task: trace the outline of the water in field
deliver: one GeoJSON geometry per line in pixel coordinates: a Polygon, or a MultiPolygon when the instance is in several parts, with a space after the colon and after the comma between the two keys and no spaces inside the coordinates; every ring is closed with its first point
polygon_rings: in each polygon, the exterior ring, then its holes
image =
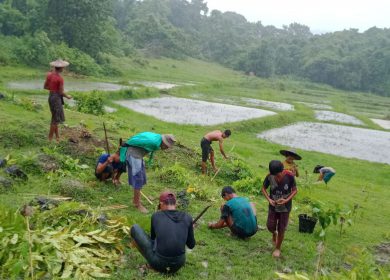
{"type": "Polygon", "coordinates": [[[175,84],[162,82],[142,81],[130,81],[131,84],[138,84],[142,85],[146,87],[152,87],[156,88],[160,90],[168,90],[173,88],[179,85],[175,84]]]}
{"type": "MultiPolygon", "coordinates": [[[[78,91],[82,92],[87,91],[97,90],[104,91],[115,91],[123,89],[129,87],[121,85],[112,83],[98,82],[84,81],[72,80],[68,80],[67,81],[65,77],[64,86],[64,90],[67,92],[78,91]]],[[[43,90],[44,80],[32,80],[28,81],[20,81],[8,82],[7,87],[11,89],[28,90],[43,90]]]]}
{"type": "Polygon", "coordinates": [[[204,101],[172,97],[165,97],[161,98],[156,98],[132,100],[126,100],[116,101],[116,103],[135,111],[141,113],[154,117],[167,122],[182,124],[207,125],[212,125],[245,120],[267,116],[274,115],[277,113],[270,111],[225,104],[208,102],[204,101]]]}
{"type": "Polygon", "coordinates": [[[358,125],[364,125],[364,123],[360,120],[356,118],[356,117],[341,113],[331,111],[327,111],[317,110],[319,111],[315,111],[315,115],[316,119],[324,121],[335,121],[341,123],[351,124],[358,125]]]}
{"type": "Polygon", "coordinates": [[[285,111],[289,111],[294,110],[294,106],[290,104],[286,103],[270,101],[257,99],[249,98],[240,98],[249,105],[252,105],[264,107],[276,110],[285,111]]]}
{"type": "Polygon", "coordinates": [[[292,147],[310,151],[315,151],[350,158],[356,158],[376,162],[390,164],[390,132],[339,125],[322,123],[300,122],[295,124],[266,131],[257,135],[257,137],[272,142],[292,147]]]}
{"type": "Polygon", "coordinates": [[[373,122],[385,129],[390,129],[390,120],[376,119],[371,119],[373,122]]]}

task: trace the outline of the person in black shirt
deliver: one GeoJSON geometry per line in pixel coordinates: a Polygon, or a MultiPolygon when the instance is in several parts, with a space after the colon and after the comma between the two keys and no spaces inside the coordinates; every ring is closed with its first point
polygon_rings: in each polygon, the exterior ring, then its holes
{"type": "Polygon", "coordinates": [[[280,257],[281,251],[281,245],[283,241],[285,231],[287,228],[289,217],[292,205],[292,198],[296,195],[297,191],[294,175],[289,171],[284,169],[282,162],[273,159],[269,164],[269,170],[270,174],[267,175],[263,183],[262,192],[268,201],[269,203],[269,207],[267,223],[267,228],[273,235],[272,239],[275,246],[275,249],[272,255],[277,258],[280,257]],[[271,188],[269,194],[267,192],[267,188],[271,188]]]}
{"type": "Polygon", "coordinates": [[[185,263],[185,244],[191,249],[195,247],[195,242],[192,221],[192,217],[185,213],[176,210],[176,196],[171,192],[164,192],[160,194],[159,211],[153,214],[151,220],[151,236],[149,237],[138,225],[134,225],[131,229],[131,236],[137,247],[140,252],[148,262],[153,269],[163,273],[173,273],[179,270],[185,263]]]}

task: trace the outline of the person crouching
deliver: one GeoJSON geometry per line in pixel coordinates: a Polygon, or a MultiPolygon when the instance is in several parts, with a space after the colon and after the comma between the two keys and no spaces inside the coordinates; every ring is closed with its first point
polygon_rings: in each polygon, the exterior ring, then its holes
{"type": "Polygon", "coordinates": [[[243,197],[238,196],[233,188],[229,186],[227,186],[222,189],[221,194],[222,198],[227,202],[221,207],[221,217],[219,221],[215,223],[209,223],[208,226],[211,229],[218,229],[222,228],[227,227],[231,230],[231,233],[239,238],[244,239],[252,236],[256,233],[258,228],[257,225],[256,210],[253,203],[250,203],[248,199],[243,197]]]}
{"type": "Polygon", "coordinates": [[[162,273],[173,273],[179,270],[185,263],[185,244],[188,248],[193,249],[195,245],[194,233],[193,230],[192,217],[186,213],[176,210],[176,196],[171,192],[167,191],[160,194],[159,211],[153,214],[151,220],[151,233],[150,237],[141,229],[139,225],[134,225],[131,229],[130,233],[137,248],[153,269],[162,273]]]}

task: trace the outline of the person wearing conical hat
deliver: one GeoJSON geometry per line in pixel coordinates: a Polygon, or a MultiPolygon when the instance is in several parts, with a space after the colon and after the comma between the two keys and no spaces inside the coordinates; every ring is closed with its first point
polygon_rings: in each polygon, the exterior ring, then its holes
{"type": "Polygon", "coordinates": [[[294,150],[280,150],[280,154],[284,155],[286,158],[284,162],[283,161],[284,170],[287,170],[291,172],[295,177],[299,177],[298,166],[294,161],[295,160],[300,160],[303,158],[297,154],[294,150]]]}
{"type": "Polygon", "coordinates": [[[44,89],[49,90],[49,96],[48,101],[50,109],[52,115],[49,134],[48,138],[51,142],[55,133],[57,143],[59,141],[58,124],[65,122],[65,117],[63,107],[64,102],[63,97],[70,99],[73,98],[64,92],[64,81],[61,75],[61,73],[65,67],[66,67],[70,64],[68,62],[60,59],[57,60],[50,63],[53,68],[51,72],[48,73],[44,84],[44,89]]]}

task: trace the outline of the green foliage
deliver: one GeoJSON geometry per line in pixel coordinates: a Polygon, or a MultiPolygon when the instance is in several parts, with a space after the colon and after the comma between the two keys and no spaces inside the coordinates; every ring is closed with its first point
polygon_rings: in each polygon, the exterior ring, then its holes
{"type": "Polygon", "coordinates": [[[238,159],[232,159],[234,160],[226,161],[221,167],[221,169],[218,175],[218,178],[226,181],[232,183],[235,181],[247,178],[248,177],[252,177],[253,175],[252,171],[248,165],[242,160],[238,159]]]}
{"type": "Polygon", "coordinates": [[[101,92],[96,91],[91,91],[93,92],[81,93],[80,93],[73,98],[77,101],[77,109],[79,112],[92,114],[96,115],[100,115],[104,114],[104,103],[101,92]]]}
{"type": "Polygon", "coordinates": [[[262,179],[258,177],[247,177],[233,182],[232,186],[238,191],[247,193],[255,195],[260,195],[263,193],[261,192],[262,186],[262,179]]]}
{"type": "Polygon", "coordinates": [[[109,277],[111,272],[116,268],[123,249],[122,240],[130,232],[123,219],[107,219],[103,220],[88,206],[77,203],[62,203],[59,207],[40,213],[36,211],[31,221],[34,226],[34,231],[27,231],[22,216],[18,213],[13,213],[7,209],[1,209],[2,214],[0,218],[0,238],[2,245],[0,252],[1,278],[29,278],[31,268],[34,273],[35,279],[56,278],[94,279],[104,277],[109,277]]]}
{"type": "Polygon", "coordinates": [[[174,185],[177,187],[186,188],[190,183],[190,179],[187,170],[182,166],[178,163],[176,162],[175,164],[167,167],[162,168],[159,172],[159,178],[161,182],[174,185]]]}

